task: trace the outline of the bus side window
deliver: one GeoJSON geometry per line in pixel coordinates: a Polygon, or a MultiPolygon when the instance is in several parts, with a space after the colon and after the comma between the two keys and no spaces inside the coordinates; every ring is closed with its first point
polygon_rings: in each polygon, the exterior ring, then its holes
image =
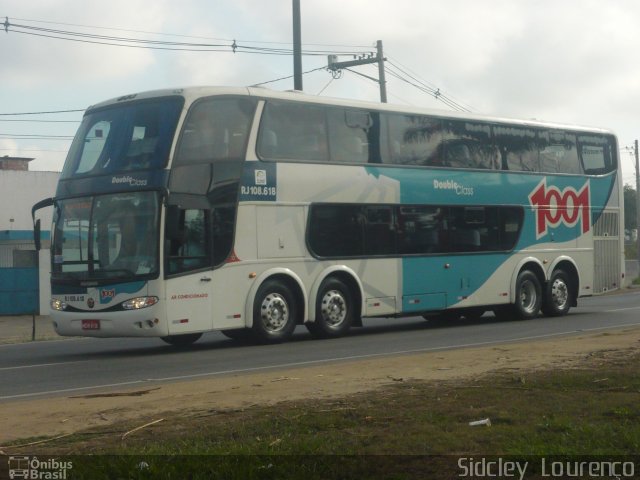
{"type": "Polygon", "coordinates": [[[522,208],[518,207],[501,207],[499,210],[500,217],[499,218],[500,224],[499,241],[501,250],[506,250],[506,251],[514,249],[518,240],[523,223],[524,215],[522,208]]]}
{"type": "Polygon", "coordinates": [[[291,103],[287,102],[271,101],[266,104],[260,128],[260,133],[257,146],[257,153],[262,158],[308,161],[326,161],[328,157],[327,136],[327,128],[324,108],[316,105],[291,103]]]}
{"type": "Polygon", "coordinates": [[[396,240],[396,229],[392,207],[383,205],[370,205],[365,208],[365,212],[364,253],[366,255],[393,255],[397,253],[396,240]]]}
{"type": "Polygon", "coordinates": [[[331,157],[331,161],[343,163],[367,163],[369,156],[369,131],[372,125],[372,119],[369,112],[336,108],[332,108],[327,111],[329,137],[331,157]]]}
{"type": "Polygon", "coordinates": [[[435,206],[401,206],[398,210],[398,253],[403,254],[420,254],[441,253],[446,251],[448,247],[448,240],[447,207],[435,206]]]}
{"type": "Polygon", "coordinates": [[[205,268],[211,265],[208,229],[208,211],[197,209],[182,209],[176,206],[172,206],[167,209],[167,217],[165,233],[165,244],[167,263],[167,271],[168,275],[205,268]]]}
{"type": "Polygon", "coordinates": [[[557,173],[580,174],[581,170],[576,145],[576,136],[561,131],[547,130],[538,133],[540,153],[540,170],[545,173],[557,173]]]}
{"type": "Polygon", "coordinates": [[[580,156],[585,173],[589,175],[593,175],[604,174],[615,170],[616,166],[616,162],[614,154],[615,149],[612,137],[597,135],[588,135],[584,134],[578,136],[578,140],[580,152],[580,156]]]}
{"type": "Polygon", "coordinates": [[[348,205],[320,204],[311,206],[309,217],[308,239],[310,250],[316,255],[322,257],[338,257],[361,256],[364,251],[364,234],[365,218],[364,205],[348,205]]]}
{"type": "Polygon", "coordinates": [[[221,265],[228,257],[232,250],[236,209],[235,205],[230,205],[226,206],[218,206],[212,209],[212,230],[213,252],[213,265],[221,265]]]}
{"type": "Polygon", "coordinates": [[[440,119],[418,115],[380,114],[386,118],[388,127],[388,143],[390,152],[389,156],[383,155],[382,161],[386,163],[406,165],[442,165],[440,144],[442,139],[442,123],[440,119]]]}
{"type": "Polygon", "coordinates": [[[458,168],[491,169],[500,169],[499,153],[492,140],[490,125],[485,123],[457,120],[445,120],[443,131],[443,140],[440,148],[444,166],[458,168]]]}
{"type": "Polygon", "coordinates": [[[255,101],[237,98],[214,97],[197,102],[191,109],[185,123],[176,155],[175,165],[181,165],[213,162],[230,159],[243,159],[255,105],[255,101]]]}
{"type": "Polygon", "coordinates": [[[495,125],[493,128],[494,140],[500,151],[502,167],[503,170],[518,171],[531,171],[535,172],[539,171],[539,161],[536,131],[528,128],[495,125]]]}

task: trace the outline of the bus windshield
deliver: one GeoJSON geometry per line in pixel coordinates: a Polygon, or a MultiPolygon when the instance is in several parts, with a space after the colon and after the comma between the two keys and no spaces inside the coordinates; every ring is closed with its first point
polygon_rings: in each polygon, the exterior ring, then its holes
{"type": "Polygon", "coordinates": [[[161,168],[166,165],[172,141],[183,102],[181,98],[169,97],[161,100],[143,101],[90,111],[85,115],[72,144],[62,172],[62,179],[78,176],[93,176],[128,171],[161,168]]]}
{"type": "Polygon", "coordinates": [[[52,279],[59,281],[121,281],[141,277],[148,278],[158,274],[159,210],[159,193],[148,192],[122,193],[69,199],[57,201],[54,220],[55,228],[52,241],[53,259],[52,279]]]}

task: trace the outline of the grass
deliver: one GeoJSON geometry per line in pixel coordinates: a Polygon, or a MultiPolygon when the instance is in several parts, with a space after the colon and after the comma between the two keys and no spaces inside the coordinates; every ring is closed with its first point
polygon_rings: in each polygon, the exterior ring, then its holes
{"type": "MultiPolygon", "coordinates": [[[[143,424],[146,420],[91,430],[29,448],[36,450],[15,449],[11,454],[73,456],[75,478],[305,478],[458,478],[457,460],[462,456],[499,456],[536,461],[537,456],[568,458],[635,455],[640,451],[640,355],[632,350],[624,352],[602,352],[588,357],[580,368],[534,372],[498,372],[476,380],[437,382],[397,382],[376,391],[330,400],[307,400],[228,411],[211,410],[189,413],[166,413],[163,421],[134,432],[122,439],[123,433],[143,424]],[[491,426],[471,427],[469,421],[490,418],[491,426]]],[[[530,466],[529,474],[541,473],[530,466]]]]}

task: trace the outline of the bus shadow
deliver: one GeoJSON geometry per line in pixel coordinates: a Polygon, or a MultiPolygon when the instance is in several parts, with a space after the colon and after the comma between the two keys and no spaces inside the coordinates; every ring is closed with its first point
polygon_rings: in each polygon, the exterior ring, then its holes
{"type": "MultiPolygon", "coordinates": [[[[281,344],[264,345],[248,340],[235,340],[225,337],[221,332],[209,332],[204,334],[202,338],[193,344],[186,346],[175,346],[166,344],[160,339],[109,339],[110,344],[100,351],[67,352],[63,357],[74,360],[83,359],[151,357],[157,355],[172,355],[193,356],[210,351],[235,351],[241,358],[245,348],[258,349],[271,349],[280,348],[284,345],[295,345],[310,342],[319,344],[329,342],[348,342],[350,338],[355,338],[385,334],[461,328],[495,324],[522,323],[544,320],[543,315],[529,320],[507,319],[499,319],[490,312],[479,318],[448,318],[444,316],[434,316],[427,319],[420,317],[410,317],[395,319],[383,319],[371,318],[363,320],[363,327],[354,327],[344,336],[333,339],[319,339],[311,335],[304,326],[299,326],[290,340],[281,344]],[[137,345],[127,345],[129,343],[137,345]]],[[[585,313],[572,311],[571,316],[581,315],[585,313]]]]}

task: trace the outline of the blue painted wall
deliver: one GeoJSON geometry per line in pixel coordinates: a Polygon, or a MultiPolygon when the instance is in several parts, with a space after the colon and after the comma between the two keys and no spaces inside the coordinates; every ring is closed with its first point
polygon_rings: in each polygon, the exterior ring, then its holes
{"type": "Polygon", "coordinates": [[[0,315],[12,315],[38,313],[39,305],[39,287],[38,268],[0,268],[0,315]]]}

